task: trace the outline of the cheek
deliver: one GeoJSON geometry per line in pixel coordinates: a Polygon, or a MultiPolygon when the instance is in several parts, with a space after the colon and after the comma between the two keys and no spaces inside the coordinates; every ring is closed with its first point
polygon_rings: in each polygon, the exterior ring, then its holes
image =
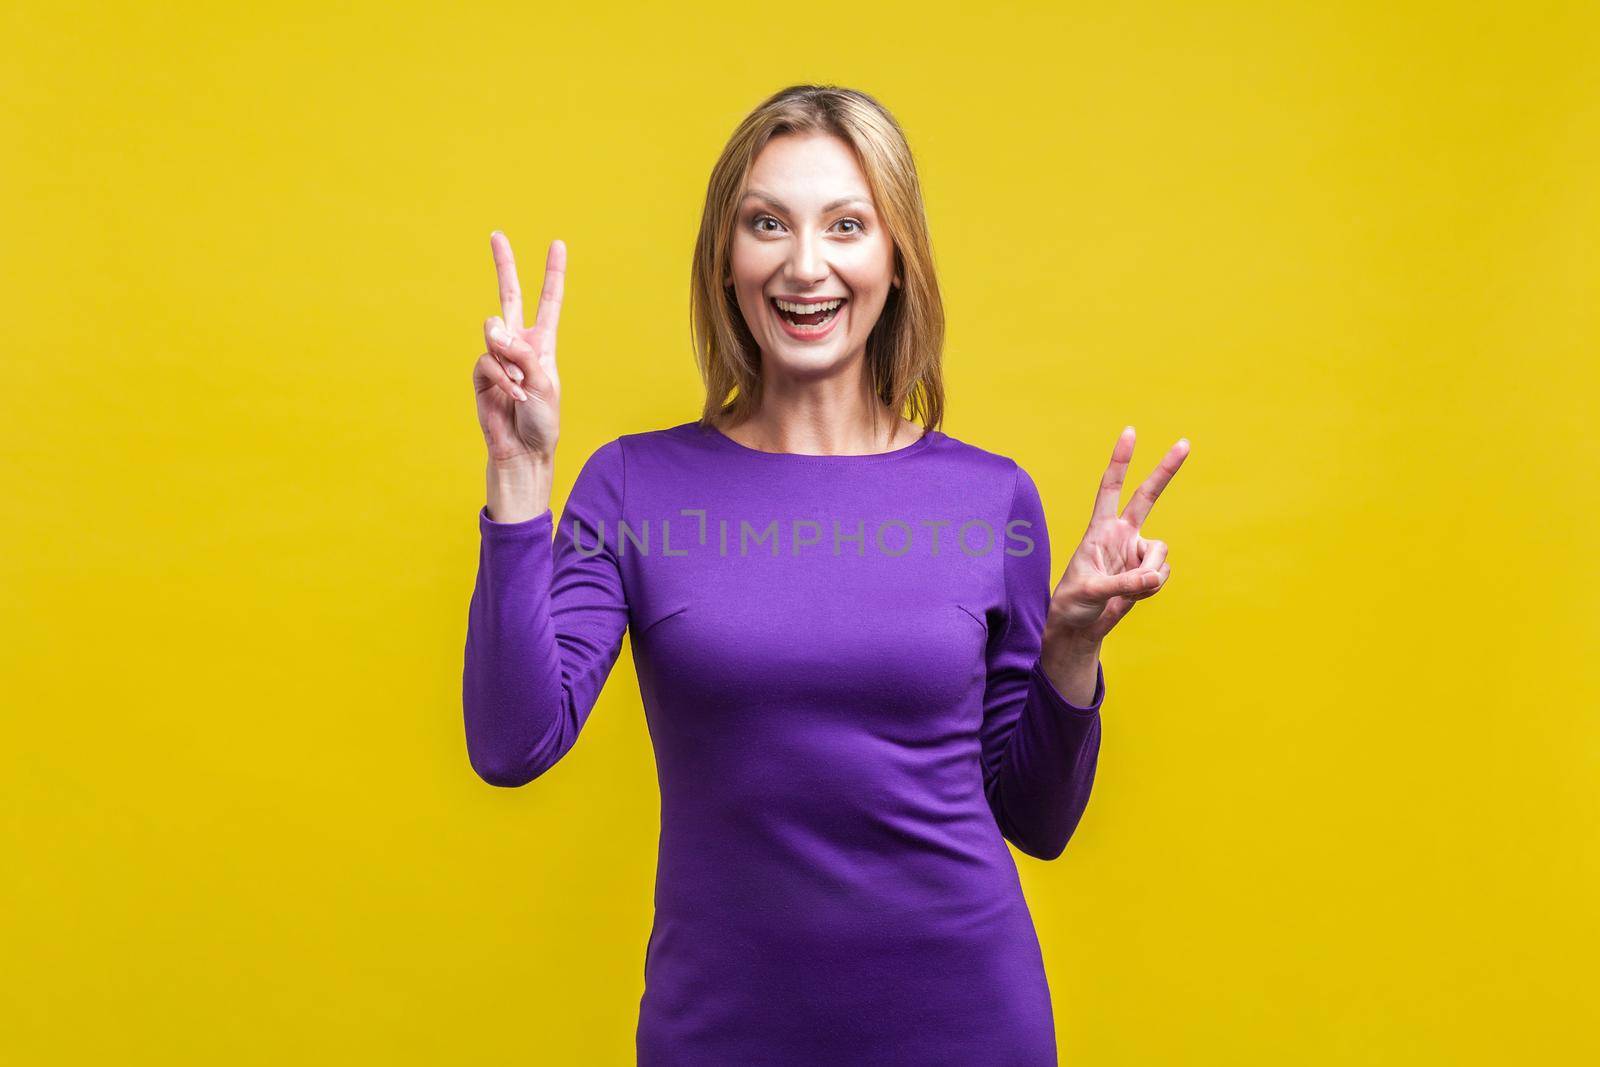
{"type": "Polygon", "coordinates": [[[751,274],[768,270],[774,261],[782,262],[782,249],[774,242],[762,240],[742,231],[736,231],[731,239],[729,251],[731,267],[736,274],[751,274]]]}
{"type": "Polygon", "coordinates": [[[763,268],[751,251],[736,238],[731,247],[728,272],[732,279],[738,303],[748,311],[750,302],[760,300],[765,276],[763,268]]]}
{"type": "Polygon", "coordinates": [[[864,296],[880,292],[887,292],[892,280],[894,265],[893,248],[887,241],[858,245],[845,257],[837,261],[840,272],[852,289],[864,296]]]}

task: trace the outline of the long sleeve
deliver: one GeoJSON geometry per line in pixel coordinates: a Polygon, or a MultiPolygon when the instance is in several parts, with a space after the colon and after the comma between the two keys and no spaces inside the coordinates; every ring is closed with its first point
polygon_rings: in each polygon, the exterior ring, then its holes
{"type": "Polygon", "coordinates": [[[469,761],[478,775],[493,786],[516,787],[532,781],[558,762],[574,745],[619,654],[629,615],[616,551],[625,480],[623,443],[617,438],[596,450],[583,466],[568,497],[559,529],[552,531],[552,510],[522,522],[499,523],[479,510],[480,558],[469,610],[463,673],[463,710],[469,761]]]}
{"type": "Polygon", "coordinates": [[[1011,551],[1004,556],[1006,606],[1003,620],[993,632],[987,648],[987,672],[981,740],[985,795],[1003,835],[1025,854],[1044,860],[1056,859],[1065,848],[1086,807],[1093,785],[1101,733],[1100,708],[1104,698],[1104,673],[1098,666],[1094,699],[1089,707],[1078,707],[1065,699],[1041,668],[1040,653],[1052,582],[1049,539],[1040,497],[1031,476],[1018,465],[1009,518],[1019,520],[999,542],[1011,551]],[[1034,541],[1030,552],[1021,540],[1024,536],[1034,541]]]}

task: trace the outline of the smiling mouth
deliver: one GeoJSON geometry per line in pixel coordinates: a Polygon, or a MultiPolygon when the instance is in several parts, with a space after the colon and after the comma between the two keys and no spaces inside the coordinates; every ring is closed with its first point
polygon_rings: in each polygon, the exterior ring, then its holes
{"type": "Polygon", "coordinates": [[[803,330],[818,329],[828,324],[847,303],[847,299],[839,299],[821,302],[815,305],[819,310],[802,312],[793,309],[809,306],[805,304],[792,303],[787,301],[781,303],[775,298],[769,298],[769,303],[777,314],[790,324],[803,330]]]}

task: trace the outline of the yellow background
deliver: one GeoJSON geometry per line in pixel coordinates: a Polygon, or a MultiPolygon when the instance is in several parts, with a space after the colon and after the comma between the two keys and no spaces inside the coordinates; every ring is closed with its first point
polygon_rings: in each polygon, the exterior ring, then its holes
{"type": "Polygon", "coordinates": [[[686,324],[688,263],[709,167],[742,114],[793,81],[833,81],[877,94],[905,125],[920,163],[949,317],[947,433],[1019,459],[1039,481],[1062,565],[1119,427],[1140,428],[1139,474],[1181,433],[1195,449],[1147,528],[1172,544],[1173,584],[1112,635],[1098,788],[1072,845],[1054,864],[1017,857],[1048,964],[1063,1062],[1079,1064],[1575,1063],[1600,1056],[1593,1020],[1600,892],[1595,558],[1600,15],[1588,4],[1051,4],[961,12],[920,5],[639,7],[278,4],[248,12],[32,2],[0,8],[0,299],[4,304],[0,577],[5,592],[2,1059],[8,1062],[630,1063],[654,871],[659,800],[627,650],[575,751],[530,788],[498,791],[473,776],[463,745],[459,672],[484,482],[469,376],[496,295],[487,234],[504,228],[533,277],[552,237],[571,251],[560,351],[565,397],[557,506],[585,456],[612,436],[692,419],[700,401],[686,324]]]}

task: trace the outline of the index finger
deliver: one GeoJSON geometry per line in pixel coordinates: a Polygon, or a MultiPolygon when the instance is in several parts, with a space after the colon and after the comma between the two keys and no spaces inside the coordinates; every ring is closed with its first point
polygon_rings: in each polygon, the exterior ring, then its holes
{"type": "Polygon", "coordinates": [[[1113,451],[1112,457],[1100,483],[1092,513],[1094,519],[1113,518],[1117,516],[1121,492],[1134,448],[1135,432],[1133,426],[1128,426],[1120,434],[1113,451]]]}
{"type": "Polygon", "coordinates": [[[502,318],[509,330],[519,334],[523,327],[521,293],[513,254],[508,238],[498,230],[491,233],[491,247],[495,263],[502,310],[502,318]]]}
{"type": "Polygon", "coordinates": [[[1136,528],[1142,525],[1160,494],[1181,466],[1189,451],[1189,441],[1185,438],[1180,438],[1167,453],[1157,467],[1134,493],[1121,516],[1136,528]]]}
{"type": "Polygon", "coordinates": [[[547,336],[553,337],[557,329],[563,296],[566,267],[566,249],[563,241],[557,239],[552,241],[547,257],[545,276],[536,313],[536,328],[547,336]]]}

